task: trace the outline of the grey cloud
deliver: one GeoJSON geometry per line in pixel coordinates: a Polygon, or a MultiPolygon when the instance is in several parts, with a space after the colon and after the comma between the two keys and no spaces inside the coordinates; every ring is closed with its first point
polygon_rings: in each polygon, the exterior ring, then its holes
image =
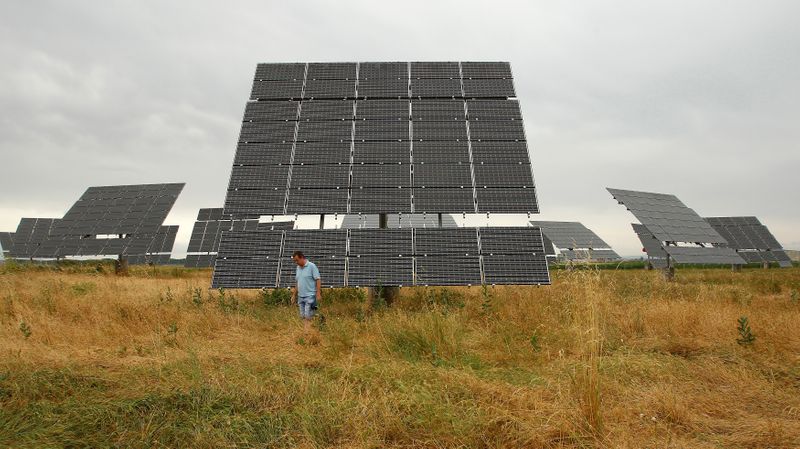
{"type": "Polygon", "coordinates": [[[188,182],[167,222],[182,225],[176,249],[184,251],[197,208],[222,205],[240,121],[255,64],[263,61],[365,60],[510,60],[526,122],[542,209],[540,219],[581,220],[624,254],[639,254],[639,245],[628,224],[634,219],[603,190],[608,186],[674,193],[703,215],[757,214],[787,246],[800,246],[798,199],[795,179],[800,160],[797,105],[800,101],[800,35],[795,24],[800,4],[791,1],[743,2],[500,2],[412,1],[400,3],[360,1],[268,2],[10,2],[0,8],[0,152],[4,169],[0,184],[0,229],[13,229],[22,215],[35,213],[60,216],[88,185],[154,182],[188,182]]]}

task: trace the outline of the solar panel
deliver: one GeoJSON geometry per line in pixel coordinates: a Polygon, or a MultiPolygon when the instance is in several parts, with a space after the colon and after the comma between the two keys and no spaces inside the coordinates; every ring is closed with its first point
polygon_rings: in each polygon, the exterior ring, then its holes
{"type": "Polygon", "coordinates": [[[540,221],[533,221],[532,224],[541,228],[543,233],[554,246],[559,248],[562,256],[569,260],[620,260],[619,255],[611,249],[609,245],[596,234],[578,222],[540,221]]]}
{"type": "Polygon", "coordinates": [[[736,250],[739,255],[749,263],[778,262],[781,267],[792,267],[791,261],[783,250],[781,245],[767,227],[760,222],[757,217],[747,216],[745,217],[706,217],[705,220],[728,242],[727,246],[736,250]]]}
{"type": "Polygon", "coordinates": [[[9,253],[11,257],[20,258],[29,258],[36,257],[39,250],[40,246],[44,244],[50,235],[53,227],[58,220],[51,218],[22,218],[14,235],[13,243],[10,247],[9,253]]]}
{"type": "MultiPolygon", "coordinates": [[[[323,285],[327,287],[348,286],[439,285],[470,285],[482,283],[484,276],[487,283],[543,284],[549,282],[543,250],[542,236],[538,228],[428,228],[382,229],[353,228],[355,229],[267,231],[263,230],[224,231],[221,244],[228,247],[217,256],[213,283],[214,287],[241,288],[287,287],[293,285],[295,267],[290,254],[299,249],[320,268],[323,285]],[[280,265],[278,280],[274,279],[279,261],[280,265]],[[488,269],[481,270],[488,259],[488,269]]],[[[187,258],[187,264],[195,266],[201,263],[198,257],[187,258]]]]}
{"type": "Polygon", "coordinates": [[[222,233],[229,231],[285,230],[294,228],[294,221],[274,221],[261,223],[256,220],[232,220],[224,215],[223,208],[201,208],[198,213],[197,220],[194,225],[187,250],[187,256],[185,262],[185,267],[213,267],[219,249],[222,233]]]}
{"type": "MultiPolygon", "coordinates": [[[[387,228],[435,228],[440,226],[437,214],[424,215],[420,214],[404,214],[402,215],[392,214],[387,216],[387,228]]],[[[347,215],[343,217],[341,227],[345,229],[362,228],[379,228],[379,215],[368,214],[366,215],[347,215]]],[[[442,214],[442,220],[441,227],[450,228],[458,226],[455,220],[450,214],[442,214]]]]}
{"type": "Polygon", "coordinates": [[[174,184],[154,184],[90,187],[53,227],[51,234],[57,236],[69,236],[147,233],[157,233],[185,184],[174,184]]]}
{"type": "Polygon", "coordinates": [[[0,232],[0,247],[4,256],[7,257],[10,255],[11,248],[13,244],[13,241],[15,233],[11,232],[0,232]]]}
{"type": "Polygon", "coordinates": [[[662,246],[660,241],[648,231],[646,227],[640,224],[632,224],[634,231],[641,242],[651,265],[655,268],[668,268],[668,255],[662,246]]]}
{"type": "MultiPolygon", "coordinates": [[[[251,97],[247,103],[224,207],[226,214],[238,218],[254,218],[264,215],[376,212],[476,212],[475,197],[479,198],[477,212],[510,213],[536,212],[538,207],[519,105],[514,96],[510,65],[503,62],[368,62],[358,63],[258,64],[251,97]],[[355,166],[406,162],[418,181],[412,187],[441,187],[449,190],[440,192],[453,203],[432,198],[432,190],[418,193],[410,189],[400,192],[385,189],[396,184],[397,177],[386,172],[395,168],[355,166]],[[451,190],[462,187],[474,190],[471,194],[451,190]],[[441,169],[440,176],[429,176],[426,171],[441,169]],[[420,167],[424,164],[446,164],[441,167],[420,167]],[[352,173],[354,183],[345,183],[345,178],[352,173]],[[383,201],[373,201],[384,194],[390,195],[383,201]],[[499,190],[476,191],[487,187],[499,190]],[[285,190],[292,176],[290,191],[285,190]],[[320,165],[318,169],[300,168],[320,165]]],[[[411,187],[407,182],[396,187],[411,187]]]]}
{"type": "Polygon", "coordinates": [[[732,248],[720,247],[682,247],[667,245],[664,249],[676,263],[683,264],[744,264],[743,260],[732,248]]]}
{"type": "Polygon", "coordinates": [[[347,230],[293,230],[286,231],[281,262],[280,287],[292,287],[295,283],[295,277],[296,265],[291,258],[294,251],[302,251],[307,258],[316,264],[320,271],[323,286],[332,287],[345,285],[345,269],[347,245],[347,230]]]}
{"type": "Polygon", "coordinates": [[[693,210],[684,205],[675,195],[634,191],[607,188],[607,189],[618,202],[622,204],[660,241],[675,242],[715,243],[726,244],[726,240],[693,210]]]}

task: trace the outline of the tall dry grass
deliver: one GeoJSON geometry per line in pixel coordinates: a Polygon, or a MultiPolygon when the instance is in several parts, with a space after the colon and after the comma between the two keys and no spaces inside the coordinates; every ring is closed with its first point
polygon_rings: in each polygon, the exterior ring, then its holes
{"type": "Polygon", "coordinates": [[[274,304],[273,297],[256,291],[209,291],[209,271],[170,269],[136,269],[125,279],[86,266],[57,270],[13,267],[0,270],[0,447],[434,447],[694,447],[800,447],[800,303],[800,270],[679,270],[676,283],[664,283],[656,272],[575,270],[555,272],[552,287],[407,288],[391,308],[367,307],[358,291],[326,291],[321,307],[325,317],[320,345],[306,345],[294,308],[274,304]],[[747,316],[757,339],[751,346],[737,345],[737,318],[747,316]]]}

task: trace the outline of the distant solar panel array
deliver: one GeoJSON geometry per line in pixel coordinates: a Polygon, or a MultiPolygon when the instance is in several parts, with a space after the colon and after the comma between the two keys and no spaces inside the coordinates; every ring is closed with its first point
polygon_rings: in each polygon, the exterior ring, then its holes
{"type": "MultiPolygon", "coordinates": [[[[740,265],[746,262],[731,248],[727,247],[727,241],[693,210],[687,207],[675,195],[615,189],[607,189],[618,202],[626,207],[641,222],[642,227],[633,226],[646,249],[653,244],[652,239],[656,240],[661,248],[668,256],[664,261],[669,264],[670,259],[679,264],[729,264],[740,265]],[[695,246],[678,245],[679,243],[689,243],[695,246]]],[[[660,265],[661,251],[654,251],[653,259],[660,265]]]]}
{"type": "Polygon", "coordinates": [[[61,219],[47,218],[22,218],[15,233],[10,256],[17,258],[58,258],[68,256],[86,256],[119,255],[128,256],[130,263],[161,262],[168,261],[179,227],[162,225],[184,184],[151,184],[140,185],[90,187],[61,219]]]}
{"type": "Polygon", "coordinates": [[[519,105],[516,100],[510,66],[503,62],[404,62],[259,64],[245,112],[224,208],[225,214],[241,218],[265,215],[344,213],[500,212],[515,213],[538,212],[531,167],[519,105]]]}
{"type": "Polygon", "coordinates": [[[749,263],[777,263],[782,267],[792,267],[792,262],[780,244],[768,228],[755,217],[751,216],[744,217],[710,217],[704,218],[718,233],[724,237],[729,247],[735,249],[739,256],[749,263]]]}
{"type": "Polygon", "coordinates": [[[233,220],[224,216],[222,208],[201,208],[199,212],[190,239],[184,266],[194,268],[213,267],[218,253],[222,232],[227,231],[278,230],[292,229],[295,221],[285,221],[261,223],[257,220],[233,220]]]}
{"type": "Polygon", "coordinates": [[[547,253],[555,258],[557,248],[562,259],[573,261],[579,260],[590,261],[604,261],[621,260],[620,256],[603,240],[595,233],[579,222],[541,221],[531,221],[533,225],[541,228],[543,234],[547,239],[544,245],[552,245],[547,253]]]}
{"type": "Polygon", "coordinates": [[[215,268],[213,287],[242,288],[288,287],[294,284],[295,265],[290,256],[294,250],[299,249],[320,268],[324,287],[351,286],[521,284],[548,284],[549,279],[540,230],[534,227],[516,227],[512,228],[430,228],[307,230],[249,230],[222,234],[222,243],[215,268]]]}

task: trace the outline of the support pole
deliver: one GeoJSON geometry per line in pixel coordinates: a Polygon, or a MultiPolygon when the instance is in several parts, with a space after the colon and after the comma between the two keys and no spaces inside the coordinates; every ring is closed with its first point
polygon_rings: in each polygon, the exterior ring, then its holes
{"type": "Polygon", "coordinates": [[[443,227],[443,215],[442,213],[438,213],[438,227],[441,228],[443,227]]]}
{"type": "Polygon", "coordinates": [[[769,269],[770,267],[770,263],[766,261],[762,262],[762,268],[765,269],[769,269]]]}
{"type": "Polygon", "coordinates": [[[115,274],[121,276],[128,276],[128,261],[127,257],[120,254],[115,262],[115,274]]]}
{"type": "Polygon", "coordinates": [[[667,254],[667,267],[662,270],[663,277],[666,282],[674,282],[675,270],[672,262],[672,258],[667,254]]]}
{"type": "Polygon", "coordinates": [[[322,213],[320,216],[319,227],[319,229],[324,229],[325,217],[324,213],[323,215],[322,213]]]}
{"type": "Polygon", "coordinates": [[[737,264],[732,264],[731,268],[732,270],[732,272],[741,272],[741,265],[737,264]]]}

